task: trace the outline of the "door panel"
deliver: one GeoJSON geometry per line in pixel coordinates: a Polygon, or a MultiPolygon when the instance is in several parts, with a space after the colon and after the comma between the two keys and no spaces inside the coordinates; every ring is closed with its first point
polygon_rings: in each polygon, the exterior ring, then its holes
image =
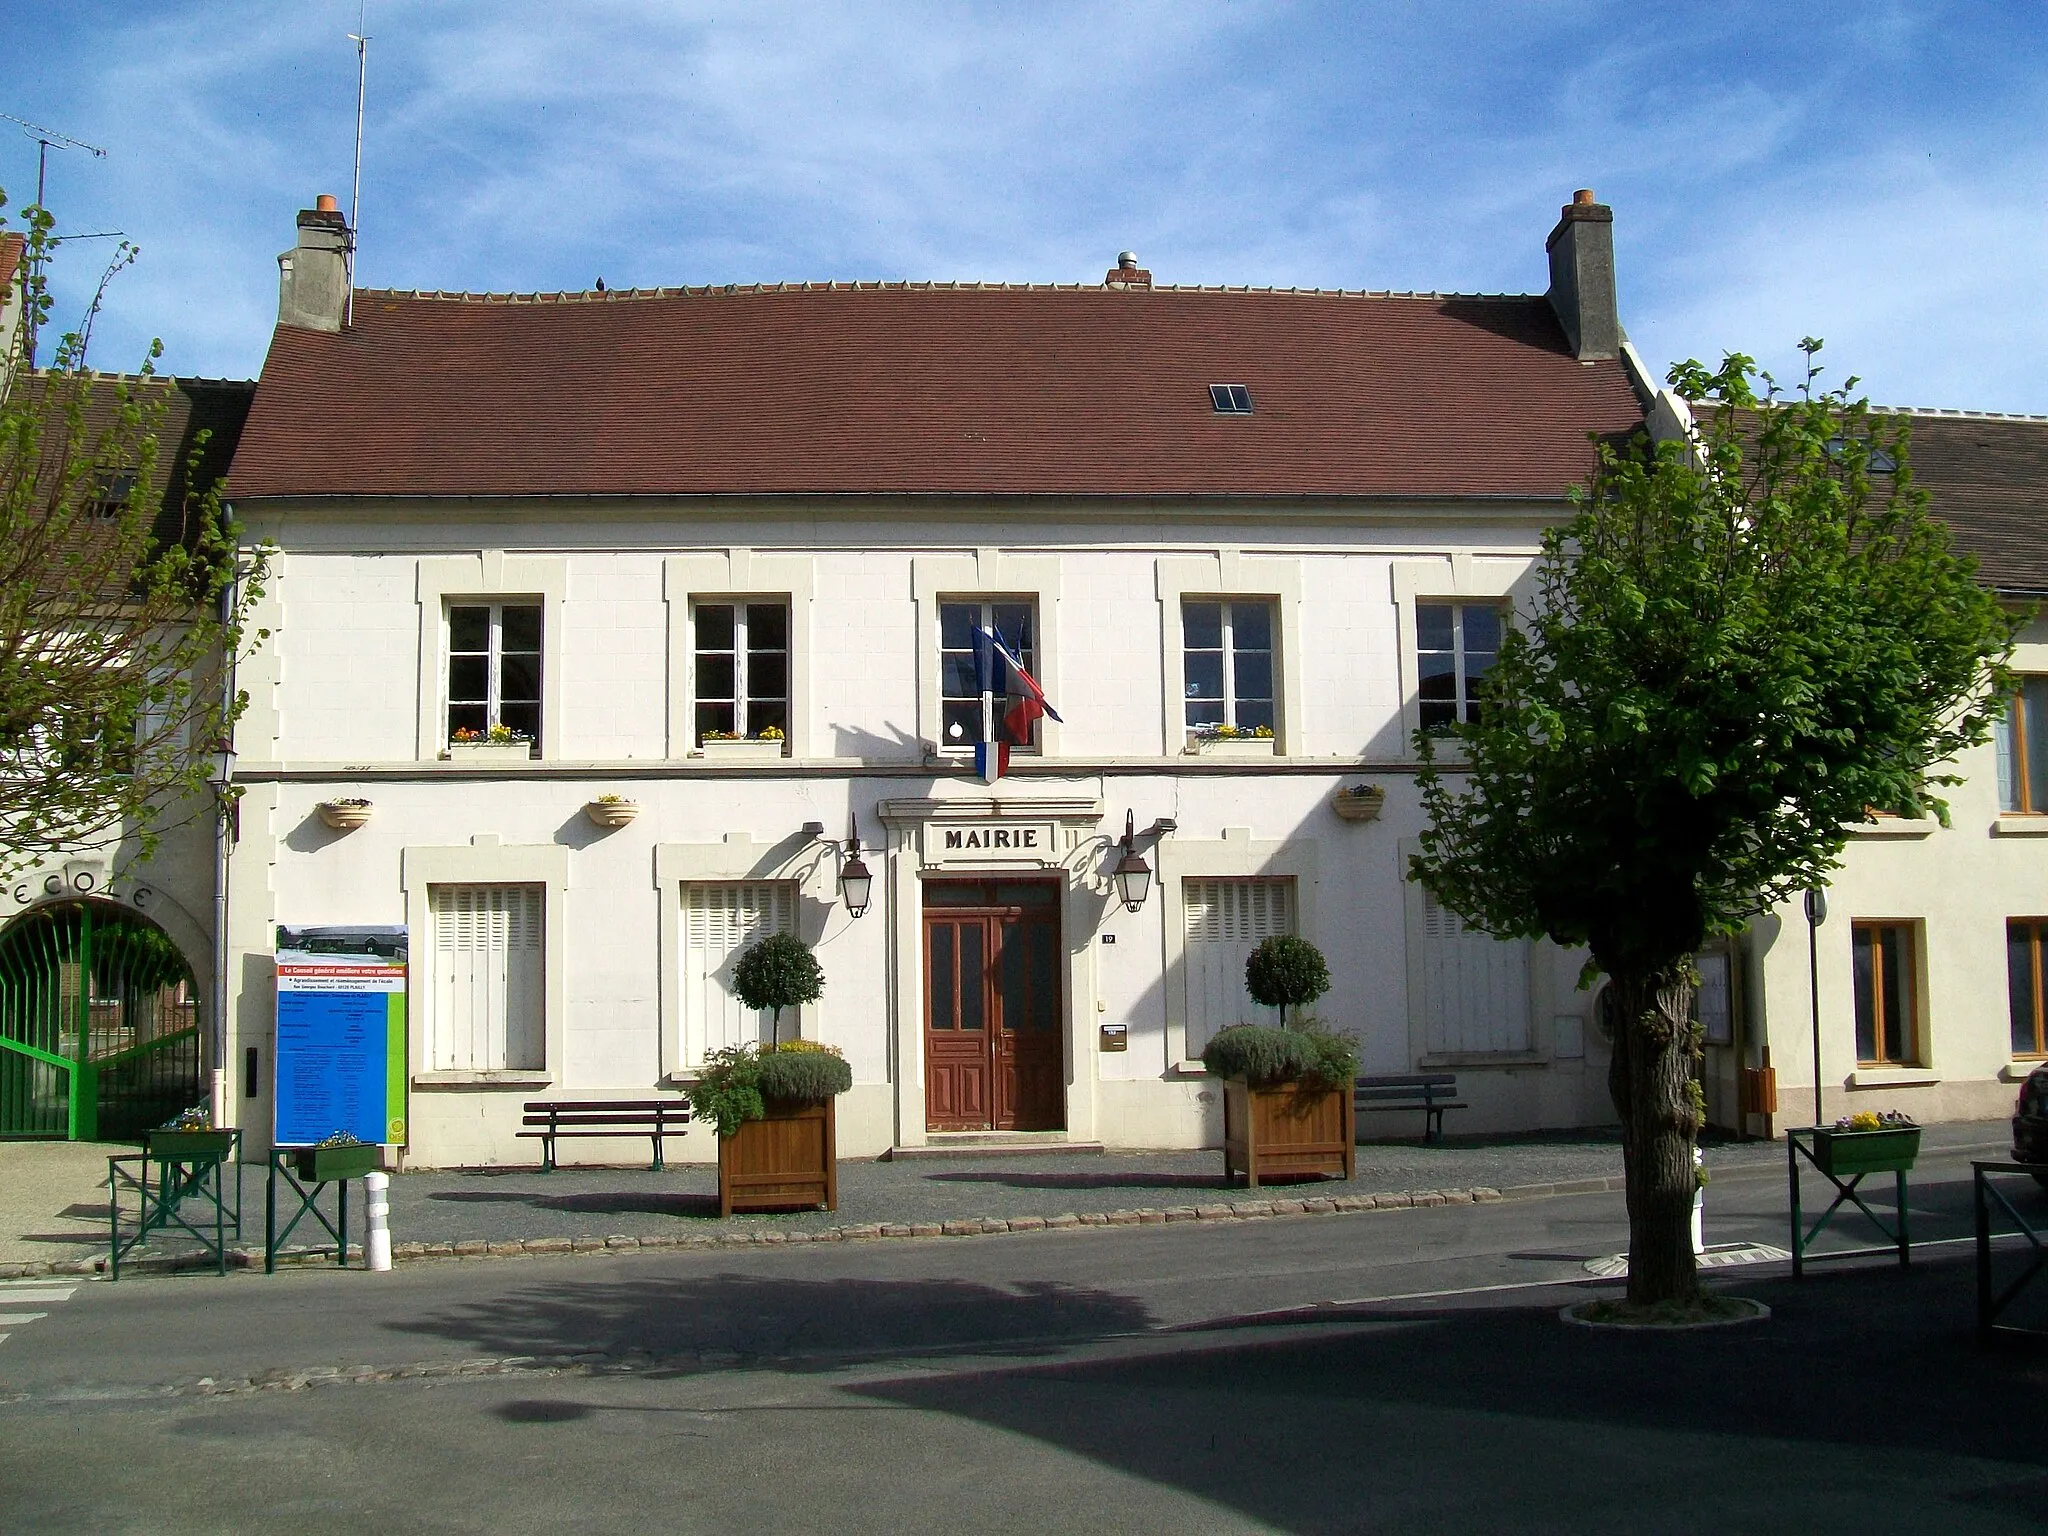
{"type": "Polygon", "coordinates": [[[925,932],[927,1122],[930,1130],[1052,1130],[1064,1126],[1064,1055],[1061,1031],[1060,952],[1055,901],[1046,893],[1007,882],[1002,886],[935,886],[928,896],[925,932]]]}

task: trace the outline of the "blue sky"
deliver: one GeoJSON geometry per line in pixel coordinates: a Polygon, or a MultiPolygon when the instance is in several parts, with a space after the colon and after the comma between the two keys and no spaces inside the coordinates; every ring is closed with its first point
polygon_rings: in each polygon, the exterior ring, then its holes
{"type": "MultiPolygon", "coordinates": [[[[838,278],[1098,281],[1120,248],[1135,248],[1159,281],[1486,292],[1544,288],[1543,239],[1576,186],[1613,205],[1624,324],[1652,367],[1739,348],[1787,369],[1799,336],[1826,337],[1829,361],[1883,403],[2048,413],[2048,313],[2041,282],[2048,233],[2048,10],[2034,0],[1689,6],[1535,0],[1492,4],[1151,3],[731,5],[631,0],[373,0],[359,279],[367,287],[516,290],[838,278]]],[[[105,159],[53,151],[48,196],[62,230],[124,230],[144,254],[115,287],[93,354],[100,367],[130,368],[155,334],[176,373],[253,376],[275,317],[276,257],[316,192],[348,198],[355,98],[355,0],[160,2],[0,0],[10,38],[34,40],[0,83],[0,110],[106,147],[105,159]]],[[[0,122],[0,181],[15,208],[34,196],[36,145],[0,122]]],[[[59,285],[61,320],[82,301],[102,241],[75,245],[59,285]]]]}

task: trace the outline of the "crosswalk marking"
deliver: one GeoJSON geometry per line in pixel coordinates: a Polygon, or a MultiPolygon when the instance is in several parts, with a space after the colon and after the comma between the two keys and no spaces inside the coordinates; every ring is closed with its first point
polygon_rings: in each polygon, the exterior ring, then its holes
{"type": "Polygon", "coordinates": [[[78,1288],[75,1284],[60,1284],[45,1280],[0,1282],[0,1344],[4,1344],[12,1335],[9,1330],[29,1325],[48,1316],[44,1311],[13,1311],[4,1309],[16,1306],[60,1304],[69,1300],[78,1288]]]}
{"type": "Polygon", "coordinates": [[[43,1312],[0,1314],[0,1327],[24,1325],[35,1321],[47,1315],[43,1312]]]}
{"type": "Polygon", "coordinates": [[[0,1288],[0,1304],[55,1304],[67,1301],[75,1291],[74,1287],[11,1291],[0,1288]]]}

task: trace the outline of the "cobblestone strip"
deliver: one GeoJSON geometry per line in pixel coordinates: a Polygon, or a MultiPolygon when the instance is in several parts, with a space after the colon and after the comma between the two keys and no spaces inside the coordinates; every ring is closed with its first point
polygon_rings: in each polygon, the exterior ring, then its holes
{"type": "MultiPolygon", "coordinates": [[[[1084,1228],[1193,1223],[1207,1224],[1480,1203],[1623,1188],[1620,1178],[1563,1183],[1356,1195],[1261,1198],[1183,1206],[999,1218],[975,1217],[911,1223],[857,1223],[817,1230],[754,1229],[707,1234],[626,1235],[393,1243],[394,1262],[647,1251],[690,1251],[914,1238],[965,1237],[1084,1228]]],[[[66,1275],[90,1276],[105,1271],[105,1259],[0,1264],[0,1279],[66,1275]]],[[[138,1273],[190,1272],[213,1267],[203,1255],[149,1256],[123,1264],[138,1273]]],[[[334,1266],[333,1249],[294,1248],[279,1253],[278,1264],[300,1267],[334,1266]]],[[[228,1250],[230,1268],[261,1268],[263,1251],[244,1247],[228,1250]]],[[[350,1263],[361,1263],[361,1245],[350,1244],[350,1263]]]]}

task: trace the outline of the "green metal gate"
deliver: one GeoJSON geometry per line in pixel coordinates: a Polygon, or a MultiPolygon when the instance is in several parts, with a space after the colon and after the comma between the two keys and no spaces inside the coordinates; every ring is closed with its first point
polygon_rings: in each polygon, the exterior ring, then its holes
{"type": "Polygon", "coordinates": [[[36,908],[0,931],[0,1138],[131,1139],[201,1100],[201,1043],[192,973],[173,942],[153,923],[126,908],[93,901],[36,908]]]}

